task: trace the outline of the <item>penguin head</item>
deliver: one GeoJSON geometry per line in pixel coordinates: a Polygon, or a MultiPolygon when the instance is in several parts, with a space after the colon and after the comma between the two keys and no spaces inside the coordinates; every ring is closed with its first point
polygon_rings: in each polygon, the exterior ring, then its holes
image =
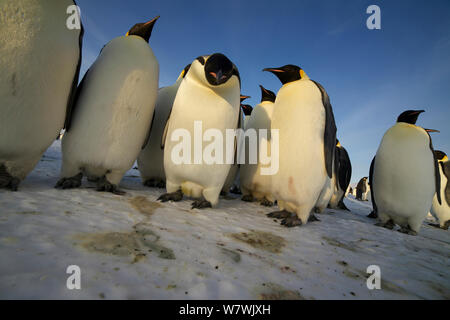
{"type": "Polygon", "coordinates": [[[275,93],[271,91],[266,89],[261,85],[260,86],[262,94],[261,102],[267,101],[271,102],[275,102],[276,98],[276,97],[275,93]]]}
{"type": "Polygon", "coordinates": [[[253,108],[249,105],[241,105],[242,108],[245,115],[246,116],[250,116],[252,114],[253,108]]]}
{"type": "Polygon", "coordinates": [[[435,154],[438,161],[443,162],[449,161],[448,160],[448,159],[447,155],[443,152],[439,150],[435,150],[435,154]]]}
{"type": "Polygon", "coordinates": [[[191,66],[191,64],[190,64],[186,66],[182,71],[177,80],[177,81],[181,79],[184,79],[186,76],[191,66]]]}
{"type": "Polygon", "coordinates": [[[145,23],[139,23],[135,25],[130,29],[126,35],[126,36],[130,36],[133,35],[138,36],[142,38],[147,42],[149,42],[153,28],[156,22],[159,18],[159,16],[158,16],[153,19],[145,23]]]}
{"type": "Polygon", "coordinates": [[[285,85],[292,82],[304,79],[309,79],[309,78],[305,72],[299,67],[294,65],[285,65],[285,66],[278,68],[267,68],[262,70],[265,71],[270,72],[277,76],[283,85],[285,85]]]}
{"type": "Polygon", "coordinates": [[[205,83],[211,87],[217,87],[222,86],[233,82],[229,80],[236,79],[240,87],[241,82],[240,81],[240,76],[237,67],[224,55],[220,53],[216,53],[209,56],[200,56],[193,62],[189,73],[191,77],[195,78],[200,82],[205,83]]]}
{"type": "Polygon", "coordinates": [[[252,98],[250,96],[242,95],[240,97],[240,101],[241,103],[245,101],[247,99],[252,98]]]}
{"type": "Polygon", "coordinates": [[[426,111],[424,110],[408,110],[399,115],[397,122],[402,122],[415,125],[420,114],[426,111]]]}

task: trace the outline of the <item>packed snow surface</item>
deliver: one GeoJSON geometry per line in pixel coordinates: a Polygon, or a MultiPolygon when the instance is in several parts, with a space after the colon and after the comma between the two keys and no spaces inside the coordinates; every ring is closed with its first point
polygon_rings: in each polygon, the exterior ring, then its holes
{"type": "Polygon", "coordinates": [[[328,209],[318,217],[321,221],[290,229],[265,216],[277,208],[265,208],[256,203],[246,203],[237,198],[229,200],[221,198],[218,208],[203,210],[191,210],[191,198],[178,203],[160,203],[155,201],[164,191],[143,187],[137,170],[128,171],[120,187],[128,193],[124,196],[96,192],[93,184],[84,181],[81,189],[62,191],[53,188],[58,178],[61,161],[60,142],[55,142],[16,193],[0,190],[0,299],[294,299],[450,299],[450,233],[430,226],[425,222],[418,236],[411,236],[375,226],[376,221],[365,217],[371,210],[371,202],[359,202],[351,195],[344,201],[352,212],[328,209]],[[67,268],[73,264],[81,268],[81,290],[67,289],[67,268]],[[366,283],[369,275],[366,271],[371,264],[381,268],[381,290],[368,290],[366,283]]]}

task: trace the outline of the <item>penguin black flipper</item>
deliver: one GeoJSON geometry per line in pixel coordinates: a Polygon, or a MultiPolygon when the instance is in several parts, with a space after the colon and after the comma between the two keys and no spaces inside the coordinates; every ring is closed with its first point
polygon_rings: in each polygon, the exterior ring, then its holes
{"type": "Polygon", "coordinates": [[[350,183],[352,172],[352,167],[350,159],[348,154],[345,148],[335,148],[338,150],[339,160],[339,184],[342,190],[346,191],[350,183]]]}
{"type": "Polygon", "coordinates": [[[327,93],[323,87],[317,81],[311,80],[318,87],[321,92],[322,96],[322,102],[325,109],[326,118],[325,125],[324,140],[325,162],[327,173],[330,179],[332,178],[333,170],[333,157],[335,153],[336,143],[336,135],[337,129],[333,112],[329,97],[327,93]]]}
{"type": "Polygon", "coordinates": [[[150,140],[151,131],[153,126],[154,121],[156,113],[154,110],[153,115],[150,127],[148,131],[148,133],[145,140],[141,150],[145,149],[145,148],[150,140]]]}
{"type": "MultiPolygon", "coordinates": [[[[72,119],[75,106],[78,99],[79,92],[78,85],[80,71],[81,67],[82,57],[82,48],[84,33],[84,27],[81,21],[81,27],[79,39],[79,59],[75,75],[73,81],[68,100],[66,110],[66,116],[64,125],[64,129],[68,132],[70,128],[71,123],[71,119],[72,119]]],[[[73,2],[77,5],[75,1],[73,2]]]]}
{"type": "MultiPolygon", "coordinates": [[[[445,198],[448,205],[450,206],[450,161],[448,161],[444,163],[442,161],[441,164],[442,170],[447,179],[447,184],[445,188],[445,198]]],[[[440,193],[439,191],[438,193],[440,193]]]]}
{"type": "Polygon", "coordinates": [[[83,78],[77,88],[74,95],[72,104],[70,106],[67,111],[66,115],[65,126],[65,132],[69,132],[75,112],[77,104],[80,94],[82,91],[84,86],[85,80],[90,70],[89,68],[84,75],[83,78]]]}
{"type": "Polygon", "coordinates": [[[368,183],[370,187],[371,191],[371,196],[373,209],[373,213],[376,214],[377,214],[377,206],[375,201],[373,183],[373,175],[374,171],[375,159],[377,157],[374,157],[371,163],[370,168],[369,177],[369,181],[368,183]]]}
{"type": "Polygon", "coordinates": [[[435,183],[437,199],[439,204],[442,205],[441,192],[440,194],[441,184],[441,180],[440,175],[439,164],[438,159],[434,150],[431,137],[429,133],[427,132],[430,142],[429,146],[433,156],[434,161],[435,177],[435,183]]]}

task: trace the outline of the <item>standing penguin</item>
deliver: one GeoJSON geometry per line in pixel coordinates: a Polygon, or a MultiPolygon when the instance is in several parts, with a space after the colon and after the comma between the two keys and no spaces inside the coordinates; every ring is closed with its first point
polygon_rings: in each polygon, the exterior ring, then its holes
{"type": "MultiPolygon", "coordinates": [[[[261,175],[261,167],[263,165],[258,157],[258,163],[254,164],[247,163],[241,166],[241,188],[243,195],[242,200],[250,202],[256,200],[261,201],[261,205],[268,206],[268,207],[273,206],[275,200],[272,195],[271,186],[271,175],[261,175]]],[[[253,110],[246,126],[246,130],[251,129],[255,129],[257,133],[261,130],[267,130],[267,139],[258,140],[258,156],[260,148],[264,147],[270,155],[270,138],[271,121],[276,97],[275,93],[260,86],[262,95],[261,102],[253,110]]]]}
{"type": "Polygon", "coordinates": [[[245,116],[243,124],[243,128],[246,129],[247,129],[247,125],[251,117],[253,111],[253,107],[252,106],[247,104],[244,104],[240,107],[242,107],[243,113],[245,116]]]}
{"type": "MultiPolygon", "coordinates": [[[[235,162],[231,167],[224,184],[223,189],[222,187],[221,195],[227,197],[228,193],[232,191],[234,191],[231,193],[240,193],[240,191],[237,186],[240,185],[235,183],[239,181],[239,166],[236,160],[235,162]]],[[[239,121],[237,125],[237,129],[244,129],[244,124],[243,111],[242,113],[243,107],[242,102],[251,97],[249,96],[242,95],[240,96],[240,100],[241,106],[239,116],[239,121]]],[[[231,198],[226,198],[229,199],[233,199],[231,198]]]]}
{"type": "MultiPolygon", "coordinates": [[[[7,188],[16,192],[20,183],[33,169],[47,149],[63,129],[66,113],[71,109],[77,84],[81,62],[83,27],[71,30],[66,26],[66,20],[70,17],[66,13],[68,7],[76,3],[71,0],[1,0],[0,5],[0,117],[0,188],[7,188]]],[[[77,19],[81,18],[76,11],[77,19]]]]}
{"type": "Polygon", "coordinates": [[[373,194],[376,201],[380,223],[377,225],[392,229],[396,223],[401,226],[401,232],[414,235],[418,233],[422,223],[431,208],[434,194],[437,194],[438,203],[441,204],[440,192],[435,192],[440,190],[440,178],[438,164],[435,157],[431,138],[428,133],[436,131],[425,129],[415,125],[419,115],[425,111],[421,110],[409,110],[402,113],[398,118],[397,123],[386,132],[377,151],[373,168],[373,177],[372,186],[374,190],[373,194]]]}
{"type": "Polygon", "coordinates": [[[333,159],[336,143],[336,128],[334,116],[328,95],[323,87],[318,83],[310,79],[302,69],[294,65],[287,65],[283,67],[263,69],[276,75],[283,84],[277,95],[271,123],[271,130],[279,130],[279,158],[280,167],[278,173],[272,176],[272,188],[274,197],[282,211],[272,213],[267,216],[282,219],[282,224],[291,227],[307,223],[311,212],[325,184],[327,177],[332,178],[333,159]]]}
{"type": "Polygon", "coordinates": [[[352,168],[350,159],[348,154],[345,148],[340,144],[338,139],[335,151],[335,177],[336,175],[334,193],[330,200],[329,206],[333,209],[340,209],[350,211],[345,205],[343,201],[347,190],[350,183],[352,172],[352,168]]]}
{"type": "Polygon", "coordinates": [[[365,201],[367,200],[366,195],[369,189],[368,184],[368,177],[363,177],[359,182],[357,185],[356,190],[356,199],[361,201],[365,201]]]}
{"type": "Polygon", "coordinates": [[[439,165],[441,184],[441,186],[438,192],[441,198],[441,203],[439,203],[437,194],[434,195],[431,211],[431,214],[440,222],[437,226],[447,231],[450,226],[450,162],[447,156],[444,152],[436,150],[435,155],[438,161],[439,165]]]}
{"type": "Polygon", "coordinates": [[[219,52],[209,56],[198,57],[192,64],[189,72],[179,87],[170,117],[166,126],[162,142],[164,149],[164,166],[166,174],[166,184],[167,192],[158,199],[164,202],[171,201],[181,201],[184,195],[199,199],[194,202],[192,207],[200,209],[217,205],[220,193],[232,164],[212,163],[206,163],[203,159],[203,153],[208,150],[198,140],[188,144],[190,149],[183,151],[183,161],[174,161],[173,154],[180,155],[180,142],[172,139],[179,134],[186,133],[195,138],[195,129],[199,124],[203,133],[210,129],[221,134],[224,139],[223,143],[219,144],[223,149],[224,161],[227,156],[225,138],[227,129],[235,130],[238,126],[240,102],[240,77],[237,67],[225,56],[219,52]]]}
{"type": "Polygon", "coordinates": [[[66,128],[66,132],[62,141],[63,162],[61,172],[61,177],[55,188],[69,189],[79,187],[84,173],[92,179],[97,180],[97,190],[123,194],[117,187],[126,171],[130,169],[144,145],[148,136],[157,96],[159,73],[159,65],[148,42],[157,18],[148,22],[136,24],[124,37],[115,38],[106,45],[95,62],[85,75],[78,88],[74,110],[66,128]]]}
{"type": "Polygon", "coordinates": [[[166,123],[172,108],[175,97],[179,87],[182,81],[185,77],[190,69],[190,64],[184,68],[176,82],[172,86],[164,87],[158,90],[158,95],[155,107],[153,123],[149,137],[149,141],[144,149],[141,151],[137,160],[138,166],[143,184],[149,187],[165,188],[164,156],[163,151],[161,148],[161,140],[163,135],[165,123],[166,123]]]}

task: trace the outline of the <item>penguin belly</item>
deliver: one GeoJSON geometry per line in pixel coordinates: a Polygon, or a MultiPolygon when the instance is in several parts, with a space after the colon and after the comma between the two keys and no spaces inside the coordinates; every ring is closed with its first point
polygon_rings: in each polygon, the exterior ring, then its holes
{"type": "Polygon", "coordinates": [[[325,121],[325,112],[320,92],[313,82],[308,80],[301,80],[283,86],[278,93],[273,115],[271,129],[279,129],[279,172],[272,177],[272,190],[281,210],[286,210],[290,212],[295,212],[303,224],[307,223],[310,214],[325,184],[327,176],[325,164],[324,139],[325,121]]]}
{"type": "Polygon", "coordinates": [[[317,213],[321,213],[326,209],[332,198],[335,192],[336,187],[335,189],[336,182],[335,175],[333,172],[333,176],[331,180],[329,177],[327,177],[325,185],[323,189],[315,206],[315,212],[317,213]]]}
{"type": "MultiPolygon", "coordinates": [[[[166,174],[166,186],[169,193],[177,191],[181,189],[183,193],[194,198],[198,198],[202,196],[214,206],[218,203],[219,196],[231,167],[231,164],[225,164],[226,147],[226,129],[235,129],[239,114],[239,106],[240,94],[238,85],[227,97],[220,96],[212,90],[187,77],[183,81],[177,93],[168,125],[164,155],[164,166],[166,174]],[[202,129],[201,135],[209,129],[219,130],[224,140],[222,146],[223,156],[221,160],[224,164],[206,164],[202,156],[202,164],[195,164],[194,157],[194,148],[200,146],[196,143],[203,141],[203,137],[196,137],[193,124],[197,121],[201,121],[202,129]],[[172,151],[181,141],[172,141],[172,133],[178,129],[183,129],[190,134],[190,164],[182,163],[176,163],[172,161],[172,151]]],[[[202,142],[201,156],[205,148],[213,142],[202,142]]]]}
{"type": "Polygon", "coordinates": [[[140,172],[143,184],[152,179],[154,180],[155,184],[161,183],[165,183],[166,178],[164,168],[164,151],[161,147],[161,141],[166,123],[172,109],[176,94],[182,80],[178,80],[173,86],[162,88],[158,92],[158,96],[155,108],[155,114],[148,143],[144,149],[140,153],[137,160],[138,164],[138,168],[140,172]]]}
{"type": "Polygon", "coordinates": [[[374,169],[373,182],[374,193],[380,219],[384,224],[390,220],[403,227],[409,226],[413,231],[418,232],[424,219],[429,212],[435,192],[434,169],[434,159],[429,146],[429,138],[425,131],[404,123],[398,123],[385,134],[378,150],[374,169]]]}
{"type": "Polygon", "coordinates": [[[75,3],[70,0],[1,0],[0,5],[0,114],[0,172],[2,167],[13,177],[23,180],[35,166],[45,151],[56,138],[63,127],[71,89],[78,76],[78,67],[81,49],[80,44],[81,30],[70,30],[66,27],[67,7],[75,3]]]}
{"type": "MultiPolygon", "coordinates": [[[[257,164],[251,164],[247,162],[241,166],[241,184],[244,195],[251,194],[255,199],[259,200],[268,199],[271,203],[275,201],[271,191],[272,175],[263,175],[261,171],[262,167],[268,167],[268,165],[262,165],[259,155],[261,149],[266,150],[268,156],[271,156],[271,131],[271,122],[274,106],[273,102],[266,101],[261,103],[254,108],[251,116],[249,117],[246,129],[255,129],[257,137],[257,154],[258,160],[257,164]],[[267,130],[267,139],[259,136],[260,130],[267,130]]],[[[246,148],[247,154],[250,148],[246,148]]]]}
{"type": "Polygon", "coordinates": [[[72,126],[69,132],[64,135],[62,142],[63,160],[62,177],[72,177],[82,171],[89,176],[98,177],[105,176],[111,184],[118,185],[124,173],[131,168],[139,153],[148,134],[152,118],[157,95],[159,71],[159,65],[151,49],[146,42],[136,36],[114,38],[104,49],[85,77],[83,86],[77,103],[72,126]]]}
{"type": "Polygon", "coordinates": [[[448,184],[448,180],[444,173],[443,173],[441,164],[440,162],[439,168],[441,180],[441,188],[440,192],[442,201],[442,204],[439,204],[436,193],[434,196],[430,213],[439,221],[440,228],[448,229],[450,222],[450,205],[447,201],[445,193],[448,184]]]}

